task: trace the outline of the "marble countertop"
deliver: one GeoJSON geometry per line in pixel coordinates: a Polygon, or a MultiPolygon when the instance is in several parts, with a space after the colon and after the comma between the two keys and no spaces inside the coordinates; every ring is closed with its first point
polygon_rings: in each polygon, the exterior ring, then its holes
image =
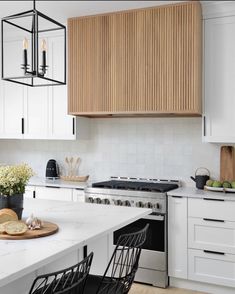
{"type": "Polygon", "coordinates": [[[27,240],[17,240],[13,241],[5,240],[0,240],[0,287],[4,286],[25,275],[40,268],[45,265],[56,260],[73,251],[80,248],[96,238],[104,236],[144,216],[150,213],[151,209],[101,205],[97,205],[86,203],[80,203],[33,199],[25,199],[23,218],[28,217],[32,212],[39,218],[58,224],[59,228],[59,232],[50,236],[42,238],[27,240]]]}
{"type": "Polygon", "coordinates": [[[52,180],[47,179],[42,177],[33,177],[29,180],[28,185],[31,186],[58,186],[62,188],[79,189],[85,189],[87,186],[87,182],[83,182],[65,181],[60,179],[52,180]]]}
{"type": "Polygon", "coordinates": [[[235,193],[213,192],[212,191],[200,190],[193,187],[180,187],[180,188],[167,192],[167,195],[170,196],[179,196],[193,198],[207,198],[220,199],[232,201],[235,201],[235,193]]]}

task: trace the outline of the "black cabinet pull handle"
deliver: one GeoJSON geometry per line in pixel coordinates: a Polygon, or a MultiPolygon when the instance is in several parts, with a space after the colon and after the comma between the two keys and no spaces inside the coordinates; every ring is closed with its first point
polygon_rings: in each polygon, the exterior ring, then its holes
{"type": "Polygon", "coordinates": [[[207,117],[203,116],[203,135],[206,136],[206,118],[207,117]]]}
{"type": "Polygon", "coordinates": [[[22,118],[21,121],[21,129],[23,135],[24,133],[24,118],[22,118]]]}
{"type": "Polygon", "coordinates": [[[177,198],[183,198],[183,196],[172,196],[170,197],[177,198]]]}
{"type": "Polygon", "coordinates": [[[203,249],[204,253],[215,254],[220,255],[224,255],[226,254],[222,252],[212,251],[208,250],[204,250],[203,249]]]}
{"type": "Polygon", "coordinates": [[[203,200],[214,201],[226,201],[223,199],[219,199],[207,198],[203,198],[203,200]]]}
{"type": "Polygon", "coordinates": [[[203,218],[203,220],[207,221],[218,222],[226,222],[224,220],[214,219],[207,218],[203,218]]]}
{"type": "Polygon", "coordinates": [[[51,188],[60,189],[62,187],[56,186],[44,186],[47,188],[51,188]]]}
{"type": "Polygon", "coordinates": [[[72,123],[72,134],[75,135],[75,119],[73,116],[72,123]]]}
{"type": "Polygon", "coordinates": [[[33,198],[36,198],[36,191],[33,191],[33,198]]]}

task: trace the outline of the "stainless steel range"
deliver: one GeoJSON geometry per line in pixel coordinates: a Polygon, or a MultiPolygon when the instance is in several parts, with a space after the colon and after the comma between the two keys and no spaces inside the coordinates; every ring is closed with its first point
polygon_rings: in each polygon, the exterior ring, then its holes
{"type": "Polygon", "coordinates": [[[171,180],[145,179],[118,177],[112,177],[109,181],[94,183],[93,182],[92,187],[85,189],[85,194],[86,202],[100,204],[139,207],[146,207],[152,209],[152,213],[144,218],[136,221],[114,232],[113,237],[113,245],[115,245],[120,234],[126,233],[137,230],[144,227],[147,222],[150,225],[147,238],[142,251],[138,269],[135,280],[141,282],[164,288],[168,286],[167,261],[167,200],[166,193],[169,191],[179,187],[180,185],[179,181],[171,180]]]}

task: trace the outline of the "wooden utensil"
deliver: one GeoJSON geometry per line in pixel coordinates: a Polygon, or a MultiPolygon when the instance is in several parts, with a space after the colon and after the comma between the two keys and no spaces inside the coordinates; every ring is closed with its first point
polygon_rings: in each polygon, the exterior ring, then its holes
{"type": "Polygon", "coordinates": [[[235,158],[234,147],[232,146],[222,146],[220,152],[220,181],[234,181],[235,179],[235,158]]]}
{"type": "Polygon", "coordinates": [[[29,230],[25,233],[22,235],[16,235],[16,236],[4,234],[0,234],[0,240],[20,240],[38,238],[48,236],[56,233],[59,229],[57,225],[53,223],[47,222],[43,222],[43,227],[39,230],[29,230]]]}

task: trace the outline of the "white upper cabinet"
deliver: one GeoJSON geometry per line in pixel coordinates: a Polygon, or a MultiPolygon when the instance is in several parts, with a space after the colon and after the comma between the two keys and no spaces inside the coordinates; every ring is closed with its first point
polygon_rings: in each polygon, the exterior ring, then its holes
{"type": "Polygon", "coordinates": [[[48,94],[49,90],[48,87],[26,87],[25,91],[26,93],[24,101],[24,139],[45,139],[49,138],[49,130],[48,123],[49,125],[49,120],[48,103],[49,105],[48,94]]]}
{"type": "MultiPolygon", "coordinates": [[[[84,124],[84,120],[75,117],[67,114],[67,85],[45,87],[29,87],[6,81],[0,81],[0,138],[25,139],[48,139],[75,140],[78,133],[78,138],[85,137],[86,139],[88,133],[87,128],[89,125],[88,119],[84,124]]],[[[64,66],[59,59],[64,48],[64,44],[61,36],[46,39],[48,52],[47,61],[49,66],[47,71],[52,71],[54,79],[63,80],[64,66]]],[[[17,75],[22,74],[20,68],[22,53],[22,40],[18,41],[11,41],[7,42],[5,50],[8,52],[16,51],[15,54],[10,54],[11,59],[15,56],[16,60],[10,60],[5,60],[6,67],[5,72],[14,73],[13,65],[19,64],[17,75]]]]}
{"type": "Polygon", "coordinates": [[[205,52],[204,57],[205,71],[204,120],[204,140],[208,142],[229,143],[235,143],[235,53],[235,16],[229,16],[225,17],[220,17],[205,20],[205,34],[204,38],[205,42],[205,52]]]}
{"type": "MultiPolygon", "coordinates": [[[[18,84],[5,81],[1,80],[0,87],[0,105],[1,109],[0,128],[0,134],[1,138],[11,138],[13,139],[18,138],[22,138],[22,129],[23,109],[23,105],[24,87],[18,84]]],[[[21,42],[17,41],[10,41],[5,44],[5,50],[8,54],[6,54],[6,58],[4,66],[5,73],[9,75],[9,72],[12,72],[16,74],[16,76],[20,74],[20,64],[18,71],[14,72],[13,64],[18,63],[18,54],[22,55],[22,51],[18,48],[22,48],[21,42]],[[14,49],[16,54],[10,54],[14,49]]]]}
{"type": "MultiPolygon", "coordinates": [[[[50,108],[51,113],[50,118],[51,118],[50,125],[50,136],[54,139],[62,139],[60,138],[71,140],[76,139],[76,119],[74,116],[68,115],[67,96],[67,84],[62,86],[55,86],[50,88],[50,108]]],[[[49,71],[50,69],[54,72],[52,73],[53,78],[61,81],[63,80],[64,70],[64,66],[59,59],[63,55],[64,51],[64,41],[63,37],[57,36],[59,37],[50,38],[49,43],[50,52],[49,59],[49,71]]]]}

